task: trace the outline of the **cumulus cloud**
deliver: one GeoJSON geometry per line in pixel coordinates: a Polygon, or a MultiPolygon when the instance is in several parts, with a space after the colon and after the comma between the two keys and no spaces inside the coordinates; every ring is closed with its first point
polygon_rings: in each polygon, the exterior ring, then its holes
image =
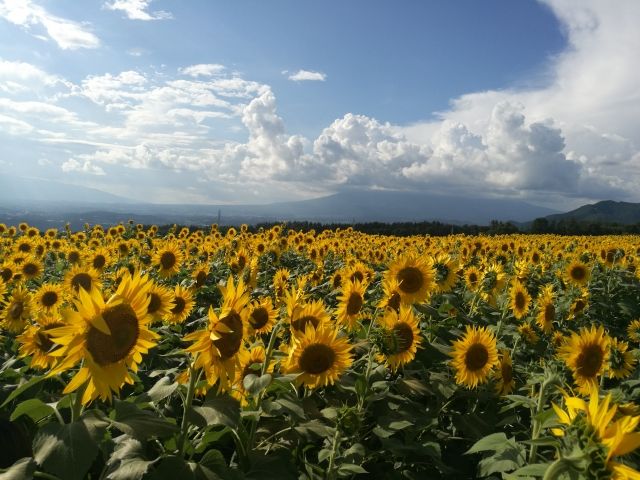
{"type": "Polygon", "coordinates": [[[62,164],[61,167],[62,171],[66,173],[71,172],[79,172],[92,175],[102,176],[106,175],[104,171],[101,167],[94,165],[89,161],[79,162],[78,160],[71,158],[62,164]]]}
{"type": "Polygon", "coordinates": [[[72,50],[82,48],[96,48],[100,46],[100,40],[82,24],[50,14],[47,10],[29,0],[0,0],[0,16],[9,22],[22,27],[29,32],[35,27],[42,27],[49,38],[55,41],[60,48],[66,50],[72,50]]]}
{"type": "Polygon", "coordinates": [[[145,21],[169,19],[173,18],[172,13],[163,10],[151,12],[147,10],[152,0],[113,0],[115,1],[105,3],[104,7],[111,10],[124,12],[127,17],[132,20],[138,20],[145,21]]]}
{"type": "MultiPolygon", "coordinates": [[[[294,73],[289,74],[288,79],[294,81],[298,82],[303,81],[326,81],[326,74],[321,72],[304,70],[301,69],[294,73]]],[[[285,74],[289,73],[285,71],[285,74]]]]}
{"type": "Polygon", "coordinates": [[[206,77],[211,76],[222,73],[225,69],[224,65],[216,64],[198,64],[179,69],[180,73],[193,77],[206,77]]]}

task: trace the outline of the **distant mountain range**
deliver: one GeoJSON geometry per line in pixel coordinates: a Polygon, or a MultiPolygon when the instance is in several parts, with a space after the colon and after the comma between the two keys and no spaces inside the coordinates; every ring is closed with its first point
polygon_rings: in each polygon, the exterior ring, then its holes
{"type": "Polygon", "coordinates": [[[573,220],[578,222],[593,223],[605,223],[610,224],[614,223],[622,225],[631,225],[640,223],[640,203],[619,202],[608,200],[582,206],[574,210],[564,213],[549,215],[545,218],[550,221],[573,220]]]}
{"type": "Polygon", "coordinates": [[[86,224],[112,224],[131,219],[139,223],[203,225],[217,222],[230,224],[304,220],[327,223],[440,221],[444,223],[487,225],[493,220],[523,222],[557,213],[550,209],[529,204],[523,201],[506,199],[465,198],[417,192],[375,191],[351,191],[309,200],[258,205],[164,205],[141,203],[94,189],[39,179],[14,178],[3,176],[0,180],[0,222],[10,224],[25,221],[40,228],[59,227],[68,221],[74,229],[86,224]]]}

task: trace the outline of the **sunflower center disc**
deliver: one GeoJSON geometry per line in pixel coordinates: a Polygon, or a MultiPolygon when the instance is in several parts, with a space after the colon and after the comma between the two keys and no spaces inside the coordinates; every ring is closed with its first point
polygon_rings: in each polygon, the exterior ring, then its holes
{"type": "Polygon", "coordinates": [[[27,275],[31,276],[32,275],[36,275],[38,272],[38,266],[32,263],[28,263],[23,267],[23,272],[27,275]]]}
{"type": "Polygon", "coordinates": [[[73,251],[69,253],[68,258],[69,262],[74,263],[78,262],[80,258],[80,256],[79,252],[75,251],[73,251]]]}
{"type": "Polygon", "coordinates": [[[545,307],[544,315],[545,321],[545,322],[549,323],[553,321],[555,318],[555,309],[554,305],[550,304],[545,307]]]}
{"type": "Polygon", "coordinates": [[[186,301],[181,297],[175,297],[174,301],[175,305],[171,310],[172,314],[177,314],[181,313],[185,309],[186,303],[186,301]]]}
{"type": "Polygon", "coordinates": [[[335,359],[335,353],[331,347],[321,343],[315,343],[306,347],[301,354],[299,360],[299,367],[306,373],[317,375],[329,370],[333,366],[335,359]]]}
{"type": "Polygon", "coordinates": [[[604,353],[599,345],[590,345],[583,349],[577,359],[577,371],[579,375],[586,377],[595,377],[600,370],[604,357],[604,353]]]}
{"type": "Polygon", "coordinates": [[[314,328],[317,328],[320,322],[320,321],[316,316],[308,315],[295,320],[291,323],[294,330],[301,331],[305,331],[307,324],[312,324],[314,328]]]}
{"type": "Polygon", "coordinates": [[[268,311],[263,307],[259,307],[254,310],[251,314],[249,319],[251,324],[254,329],[259,329],[266,325],[269,319],[268,311]]]}
{"type": "Polygon", "coordinates": [[[24,311],[24,305],[22,301],[18,301],[14,303],[13,303],[11,307],[9,309],[9,315],[12,319],[16,319],[16,320],[20,318],[24,311]]]}
{"type": "Polygon", "coordinates": [[[46,353],[57,349],[61,347],[55,344],[51,341],[50,336],[47,332],[47,330],[63,326],[63,324],[59,323],[48,324],[46,329],[42,328],[38,331],[35,337],[35,342],[38,347],[41,351],[46,353]]]}
{"type": "Polygon", "coordinates": [[[581,266],[575,266],[571,271],[571,276],[574,280],[579,281],[584,279],[586,275],[586,273],[585,269],[581,266]]]}
{"type": "Polygon", "coordinates": [[[406,323],[402,322],[393,326],[392,330],[394,337],[396,340],[396,353],[402,353],[410,349],[413,343],[414,336],[411,327],[406,323]]]}
{"type": "Polygon", "coordinates": [[[121,304],[105,309],[102,315],[111,332],[111,336],[105,333],[92,326],[87,334],[86,340],[87,348],[96,363],[102,366],[108,365],[124,359],[135,345],[137,341],[139,333],[138,321],[135,313],[132,307],[126,304],[121,304]]]}
{"type": "Polygon", "coordinates": [[[196,284],[199,286],[201,286],[205,284],[206,278],[206,273],[203,271],[199,271],[196,277],[196,284]]]}
{"type": "Polygon", "coordinates": [[[501,366],[501,373],[503,382],[505,385],[510,383],[513,377],[512,374],[512,369],[513,371],[512,365],[509,364],[505,362],[503,362],[501,366]]]}
{"type": "Polygon", "coordinates": [[[91,290],[91,286],[92,282],[91,276],[87,273],[82,272],[77,274],[72,278],[71,283],[74,289],[77,290],[81,287],[88,292],[91,290]]]}
{"type": "Polygon", "coordinates": [[[398,292],[393,292],[388,301],[387,305],[391,308],[397,312],[398,310],[399,312],[401,298],[398,292]]]}
{"type": "Polygon", "coordinates": [[[106,258],[102,255],[96,255],[93,260],[92,264],[94,268],[99,269],[103,268],[106,263],[106,258]]]}
{"type": "Polygon", "coordinates": [[[48,291],[43,294],[41,301],[43,306],[48,307],[55,305],[58,300],[58,296],[56,292],[50,291],[48,291]]]}
{"type": "Polygon", "coordinates": [[[482,369],[486,364],[488,360],[489,356],[487,348],[481,344],[474,344],[469,347],[466,353],[464,359],[465,365],[468,370],[474,371],[482,369]]]}
{"type": "Polygon", "coordinates": [[[240,348],[243,334],[242,321],[239,315],[234,311],[219,321],[231,330],[229,333],[221,333],[221,338],[213,341],[213,343],[220,353],[222,359],[227,359],[232,357],[240,348]]]}
{"type": "Polygon", "coordinates": [[[419,291],[423,286],[424,279],[422,272],[418,268],[412,267],[406,267],[401,270],[397,273],[397,278],[400,282],[400,288],[403,292],[411,294],[419,291]]]}
{"type": "Polygon", "coordinates": [[[356,271],[350,276],[350,279],[352,282],[358,280],[356,281],[362,282],[364,279],[364,275],[360,270],[356,271]]]}
{"type": "Polygon", "coordinates": [[[161,254],[160,263],[162,267],[162,268],[167,270],[173,268],[176,262],[176,256],[171,252],[165,252],[161,254]]]}
{"type": "Polygon", "coordinates": [[[515,296],[515,305],[518,310],[520,310],[524,309],[526,303],[524,294],[522,292],[518,291],[515,296]]]}
{"type": "Polygon", "coordinates": [[[356,315],[361,309],[363,304],[363,300],[360,294],[355,292],[350,295],[347,305],[346,310],[348,315],[356,315]]]}
{"type": "Polygon", "coordinates": [[[148,308],[148,313],[152,314],[158,311],[162,304],[160,297],[157,293],[154,292],[150,294],[150,300],[148,308]]]}

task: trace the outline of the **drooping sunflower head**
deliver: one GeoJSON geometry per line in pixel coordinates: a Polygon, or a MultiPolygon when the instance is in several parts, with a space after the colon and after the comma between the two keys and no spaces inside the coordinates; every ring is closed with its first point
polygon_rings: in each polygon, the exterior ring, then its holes
{"type": "Polygon", "coordinates": [[[438,293],[445,293],[451,290],[455,284],[458,278],[457,276],[458,264],[457,260],[446,254],[441,253],[436,255],[433,261],[434,280],[436,284],[435,288],[438,293]]]}
{"type": "Polygon", "coordinates": [[[454,358],[450,361],[456,372],[456,383],[464,386],[470,389],[475,388],[480,384],[487,382],[490,373],[498,363],[497,342],[495,335],[484,327],[471,326],[467,326],[466,331],[463,337],[453,343],[453,349],[450,355],[454,358]]]}
{"type": "Polygon", "coordinates": [[[556,319],[555,297],[553,291],[553,285],[549,284],[542,289],[537,300],[538,313],[536,319],[538,325],[545,334],[551,333],[553,329],[553,323],[556,319]]]}
{"type": "Polygon", "coordinates": [[[79,265],[75,265],[66,273],[64,281],[65,289],[78,295],[79,290],[83,289],[88,292],[94,289],[100,289],[101,285],[99,273],[94,268],[86,268],[79,265]]]}
{"type": "Polygon", "coordinates": [[[274,327],[277,317],[277,312],[274,307],[270,297],[263,297],[252,302],[249,308],[248,320],[250,329],[254,334],[262,334],[269,333],[274,327]]]}
{"type": "Polygon", "coordinates": [[[569,338],[565,340],[565,344],[559,349],[559,356],[571,370],[576,384],[577,384],[579,392],[586,395],[590,393],[593,388],[597,388],[598,382],[598,377],[603,374],[608,363],[610,348],[609,349],[610,341],[603,327],[601,326],[592,326],[589,328],[584,328],[580,329],[579,333],[573,332],[569,338]]]}
{"type": "Polygon", "coordinates": [[[608,377],[622,379],[629,377],[635,369],[637,360],[631,351],[628,350],[628,343],[613,337],[610,340],[610,350],[608,370],[608,377]]]}
{"type": "Polygon", "coordinates": [[[382,279],[383,297],[376,307],[384,309],[389,308],[399,313],[400,306],[402,302],[399,287],[399,282],[394,278],[386,277],[382,279]]]}
{"type": "Polygon", "coordinates": [[[500,358],[497,366],[495,375],[496,387],[496,393],[499,395],[509,395],[515,386],[515,380],[513,374],[513,369],[512,360],[508,349],[504,349],[500,351],[500,358]]]}
{"type": "Polygon", "coordinates": [[[583,290],[573,301],[570,307],[568,319],[576,319],[588,310],[589,304],[589,299],[590,295],[588,290],[583,290]]]}
{"type": "Polygon", "coordinates": [[[197,288],[203,287],[206,283],[210,271],[210,267],[208,263],[201,263],[196,266],[193,270],[191,276],[193,279],[197,288]]]}
{"type": "Polygon", "coordinates": [[[589,282],[590,276],[590,270],[589,266],[585,263],[582,262],[578,259],[574,259],[567,267],[565,276],[567,281],[575,285],[581,286],[585,285],[589,282]]]}
{"type": "Polygon", "coordinates": [[[233,277],[230,275],[225,285],[218,286],[223,296],[223,301],[221,309],[221,316],[224,316],[228,312],[232,311],[239,312],[243,311],[249,302],[249,293],[243,279],[239,279],[237,283],[234,283],[233,277]]]}
{"type": "Polygon", "coordinates": [[[517,331],[527,344],[534,345],[539,341],[539,337],[531,323],[526,321],[518,326],[517,331]]]}
{"type": "Polygon", "coordinates": [[[389,269],[385,275],[398,282],[399,288],[403,303],[411,304],[425,301],[435,287],[433,266],[431,262],[426,258],[409,255],[398,259],[390,265],[389,269]]]}
{"type": "Polygon", "coordinates": [[[223,310],[219,316],[211,306],[208,313],[209,321],[209,328],[211,332],[212,347],[214,351],[221,360],[228,360],[238,353],[243,346],[246,335],[248,311],[245,309],[238,311],[231,309],[223,310]]]}
{"type": "Polygon", "coordinates": [[[303,384],[308,388],[313,389],[334,384],[340,376],[352,363],[351,345],[345,337],[338,337],[338,331],[330,327],[321,327],[317,329],[310,326],[295,340],[284,368],[287,373],[299,373],[296,379],[296,384],[303,384]]]}
{"type": "Polygon", "coordinates": [[[360,317],[362,316],[362,310],[365,303],[364,299],[365,289],[365,285],[358,281],[353,282],[345,281],[341,293],[338,297],[339,304],[336,312],[336,316],[339,323],[343,324],[349,331],[354,330],[360,317]]]}
{"type": "Polygon", "coordinates": [[[387,309],[379,321],[382,328],[376,343],[380,352],[378,359],[380,362],[384,362],[393,370],[405,365],[413,360],[422,342],[422,338],[419,327],[419,321],[412,307],[404,304],[400,306],[398,313],[392,309],[387,309]]]}
{"type": "Polygon", "coordinates": [[[636,343],[640,343],[640,319],[636,319],[631,321],[627,327],[627,333],[630,340],[636,343]]]}

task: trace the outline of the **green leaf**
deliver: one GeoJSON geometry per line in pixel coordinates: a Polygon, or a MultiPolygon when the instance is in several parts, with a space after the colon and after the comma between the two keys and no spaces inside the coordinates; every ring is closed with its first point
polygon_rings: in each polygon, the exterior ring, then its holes
{"type": "Polygon", "coordinates": [[[151,402],[156,403],[172,395],[179,385],[176,381],[172,383],[170,377],[166,376],[160,379],[149,391],[140,395],[136,398],[135,403],[151,402]]]}
{"type": "Polygon", "coordinates": [[[22,415],[28,415],[35,423],[54,413],[54,408],[40,400],[35,398],[20,402],[11,414],[10,421],[14,420],[22,415]]]}
{"type": "Polygon", "coordinates": [[[35,385],[44,380],[47,376],[38,376],[32,378],[28,381],[24,383],[14,390],[7,398],[0,407],[0,409],[4,407],[16,398],[35,385]]]}
{"type": "Polygon", "coordinates": [[[359,465],[346,463],[341,465],[338,469],[338,476],[349,476],[355,474],[365,474],[369,472],[359,465]]]}
{"type": "Polygon", "coordinates": [[[306,419],[306,414],[302,406],[298,403],[293,401],[286,398],[282,398],[273,402],[273,404],[281,406],[285,411],[289,413],[294,415],[300,419],[306,419]]]}
{"type": "Polygon", "coordinates": [[[539,463],[535,464],[531,464],[520,468],[512,473],[511,475],[518,476],[524,476],[543,477],[550,464],[548,463],[539,463]]]}
{"type": "Polygon", "coordinates": [[[263,390],[269,386],[272,380],[272,376],[268,373],[261,376],[254,374],[249,374],[244,377],[243,381],[243,385],[246,391],[252,395],[256,395],[263,390]]]}
{"type": "Polygon", "coordinates": [[[144,458],[144,448],[140,441],[127,435],[122,435],[115,440],[116,444],[116,449],[110,457],[107,462],[108,473],[106,478],[109,480],[139,480],[145,475],[149,467],[155,461],[149,461],[144,458]]]}
{"type": "Polygon", "coordinates": [[[84,478],[98,452],[98,446],[92,437],[86,425],[81,421],[77,421],[70,424],[62,425],[55,423],[48,424],[41,428],[35,436],[33,448],[35,461],[42,466],[44,470],[64,479],[72,480],[84,478]]]}
{"type": "Polygon", "coordinates": [[[0,473],[0,480],[29,480],[33,478],[33,473],[36,471],[37,465],[33,458],[27,457],[19,460],[2,473],[0,473]]]}
{"type": "Polygon", "coordinates": [[[480,452],[485,451],[498,451],[504,448],[505,444],[508,440],[506,435],[502,432],[498,432],[484,437],[475,443],[465,454],[471,454],[480,452]]]}
{"type": "Polygon", "coordinates": [[[159,437],[168,436],[174,433],[178,430],[177,426],[147,410],[143,410],[134,404],[129,402],[115,400],[115,418],[109,422],[124,433],[136,438],[145,439],[155,436],[159,437]]]}
{"type": "Polygon", "coordinates": [[[235,399],[227,395],[221,395],[219,396],[208,396],[202,406],[198,406],[192,407],[190,414],[192,421],[197,425],[203,427],[214,425],[223,425],[232,428],[236,428],[240,421],[240,403],[235,399]]]}
{"type": "Polygon", "coordinates": [[[209,445],[218,441],[225,435],[229,433],[230,431],[229,427],[225,427],[220,430],[211,430],[205,433],[203,437],[200,439],[195,448],[195,453],[201,453],[205,451],[209,445]]]}
{"type": "Polygon", "coordinates": [[[172,455],[162,458],[148,475],[149,480],[170,480],[181,479],[179,480],[196,479],[190,467],[184,459],[177,456],[172,455]]]}

